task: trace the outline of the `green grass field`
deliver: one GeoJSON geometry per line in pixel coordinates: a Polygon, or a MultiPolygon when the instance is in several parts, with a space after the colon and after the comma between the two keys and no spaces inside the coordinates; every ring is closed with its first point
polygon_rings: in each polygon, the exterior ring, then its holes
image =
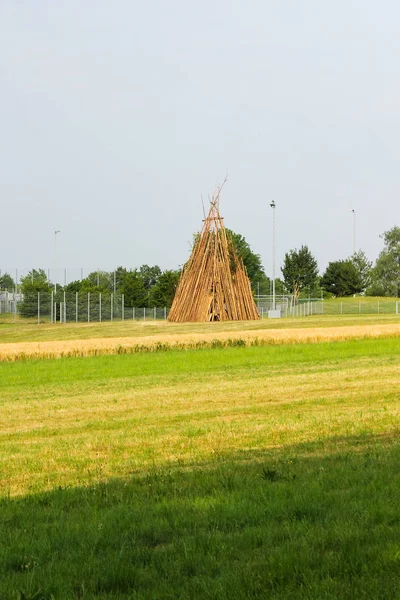
{"type": "Polygon", "coordinates": [[[0,363],[0,574],[0,598],[41,599],[172,598],[193,599],[400,599],[400,425],[400,365],[399,338],[327,343],[199,350],[0,363]]]}
{"type": "Polygon", "coordinates": [[[400,310],[400,302],[398,298],[379,297],[359,296],[360,297],[333,298],[324,301],[324,313],[327,315],[360,315],[397,314],[400,310]]]}

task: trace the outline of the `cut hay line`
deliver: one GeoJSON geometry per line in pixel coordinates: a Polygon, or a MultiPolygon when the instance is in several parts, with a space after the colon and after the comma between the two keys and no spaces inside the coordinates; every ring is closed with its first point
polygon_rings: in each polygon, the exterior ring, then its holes
{"type": "Polygon", "coordinates": [[[66,357],[85,357],[101,355],[130,354],[142,352],[159,352],[173,350],[209,349],[226,347],[305,343],[315,343],[386,337],[400,337],[400,324],[375,325],[297,329],[261,330],[220,332],[172,335],[159,335],[139,337],[85,339],[57,341],[12,343],[0,344],[0,361],[14,361],[28,359],[50,359],[66,357]]]}

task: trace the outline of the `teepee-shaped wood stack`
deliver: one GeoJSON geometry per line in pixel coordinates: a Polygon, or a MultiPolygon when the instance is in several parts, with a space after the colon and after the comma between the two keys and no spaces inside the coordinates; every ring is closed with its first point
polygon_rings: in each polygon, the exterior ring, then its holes
{"type": "Polygon", "coordinates": [[[169,321],[181,322],[252,320],[260,318],[253,297],[249,280],[242,259],[238,257],[231,238],[227,235],[222,218],[219,211],[219,200],[222,186],[216,188],[211,201],[208,215],[205,219],[201,233],[197,236],[192,253],[182,272],[168,318],[169,321]]]}

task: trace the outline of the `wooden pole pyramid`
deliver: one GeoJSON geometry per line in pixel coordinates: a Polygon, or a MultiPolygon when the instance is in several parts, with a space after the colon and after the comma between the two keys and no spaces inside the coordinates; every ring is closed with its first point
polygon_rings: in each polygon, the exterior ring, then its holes
{"type": "Polygon", "coordinates": [[[230,321],[241,320],[254,320],[260,318],[253,297],[249,280],[242,260],[237,254],[231,236],[227,234],[219,209],[219,202],[222,186],[217,186],[211,199],[209,212],[205,219],[201,232],[196,238],[190,258],[183,268],[174,299],[167,320],[174,322],[230,321]]]}

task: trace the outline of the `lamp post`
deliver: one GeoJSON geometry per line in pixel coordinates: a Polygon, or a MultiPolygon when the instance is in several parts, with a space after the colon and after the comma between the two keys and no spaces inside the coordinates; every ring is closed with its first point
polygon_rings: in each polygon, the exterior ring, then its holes
{"type": "Polygon", "coordinates": [[[55,230],[54,233],[54,240],[53,259],[53,266],[54,286],[54,293],[56,294],[57,289],[56,278],[56,237],[59,232],[60,234],[60,230],[55,230]]]}
{"type": "Polygon", "coordinates": [[[273,244],[272,253],[273,262],[272,269],[272,277],[273,275],[272,284],[272,297],[273,295],[272,303],[273,305],[271,310],[275,310],[276,305],[275,282],[275,273],[276,251],[276,242],[275,238],[276,234],[275,217],[275,211],[276,205],[273,199],[270,205],[273,211],[273,219],[272,240],[273,244]]]}

